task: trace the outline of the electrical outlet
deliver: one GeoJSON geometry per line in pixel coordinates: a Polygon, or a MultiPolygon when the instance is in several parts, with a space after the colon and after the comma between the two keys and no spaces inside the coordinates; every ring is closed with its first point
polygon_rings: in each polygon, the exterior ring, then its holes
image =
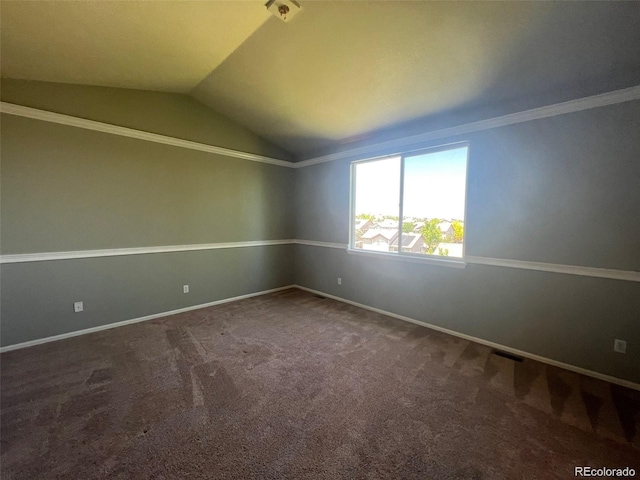
{"type": "Polygon", "coordinates": [[[618,339],[614,339],[614,351],[619,353],[626,354],[627,344],[627,342],[623,340],[618,339]]]}
{"type": "Polygon", "coordinates": [[[339,277],[338,276],[337,281],[338,285],[342,285],[342,279],[339,277]]]}
{"type": "Polygon", "coordinates": [[[189,293],[189,285],[183,285],[183,293],[189,293]]]}
{"type": "Polygon", "coordinates": [[[82,312],[83,310],[83,302],[74,302],[74,311],[75,313],[82,312]]]}

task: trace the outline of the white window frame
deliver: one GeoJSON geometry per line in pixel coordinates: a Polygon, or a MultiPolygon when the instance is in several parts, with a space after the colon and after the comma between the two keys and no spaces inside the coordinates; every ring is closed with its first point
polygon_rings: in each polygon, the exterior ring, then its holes
{"type": "Polygon", "coordinates": [[[468,181],[468,173],[470,149],[470,145],[468,141],[454,143],[391,154],[359,160],[352,161],[350,167],[349,241],[347,252],[352,254],[378,258],[415,262],[458,268],[466,268],[465,258],[467,223],[468,181]],[[435,153],[448,150],[458,149],[466,147],[465,172],[465,202],[463,216],[464,226],[462,248],[462,257],[446,257],[429,254],[420,254],[409,252],[403,252],[401,247],[402,237],[404,185],[404,172],[405,158],[425,154],[435,153]],[[384,252],[360,249],[355,248],[355,217],[356,165],[376,161],[400,156],[400,179],[399,208],[399,225],[398,252],[384,252]]]}

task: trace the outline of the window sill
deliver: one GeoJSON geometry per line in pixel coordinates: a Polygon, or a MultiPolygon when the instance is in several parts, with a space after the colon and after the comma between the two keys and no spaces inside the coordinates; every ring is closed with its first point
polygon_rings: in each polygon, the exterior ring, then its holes
{"type": "Polygon", "coordinates": [[[402,254],[389,253],[351,248],[347,248],[347,253],[357,255],[377,258],[382,259],[394,260],[428,264],[452,268],[464,269],[467,265],[463,258],[458,259],[448,258],[434,258],[434,256],[419,255],[406,253],[402,254]]]}

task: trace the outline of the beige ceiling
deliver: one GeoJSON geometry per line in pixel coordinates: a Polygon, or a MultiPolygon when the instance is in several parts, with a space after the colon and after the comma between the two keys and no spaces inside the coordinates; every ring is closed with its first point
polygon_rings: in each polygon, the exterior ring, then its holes
{"type": "Polygon", "coordinates": [[[300,0],[303,10],[287,25],[270,16],[261,1],[71,1],[4,1],[0,2],[2,21],[2,77],[184,92],[303,159],[314,152],[365,136],[368,132],[429,118],[444,112],[527,98],[565,89],[567,96],[585,91],[603,91],[640,82],[640,2],[532,2],[322,1],[300,0]]]}
{"type": "Polygon", "coordinates": [[[101,1],[4,1],[0,4],[2,20],[2,76],[12,78],[178,92],[188,92],[221,63],[270,16],[260,1],[101,1]]]}
{"type": "Polygon", "coordinates": [[[461,104],[478,95],[492,82],[509,55],[508,45],[518,40],[518,35],[540,16],[532,4],[523,4],[509,15],[502,4],[482,5],[466,4],[462,7],[441,3],[411,2],[308,2],[299,16],[290,24],[270,23],[245,42],[225,64],[210,74],[192,93],[202,102],[216,107],[256,130],[294,150],[304,149],[306,144],[322,144],[324,140],[335,141],[381,127],[461,104]]]}
{"type": "Polygon", "coordinates": [[[299,15],[289,24],[268,21],[192,92],[195,97],[300,156],[305,156],[317,149],[378,129],[468,105],[495,102],[541,93],[549,89],[607,78],[640,67],[640,2],[358,2],[307,2],[299,15]]]}

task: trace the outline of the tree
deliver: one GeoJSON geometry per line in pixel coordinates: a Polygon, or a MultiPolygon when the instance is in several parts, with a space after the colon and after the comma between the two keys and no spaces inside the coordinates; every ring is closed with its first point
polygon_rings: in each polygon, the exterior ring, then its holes
{"type": "Polygon", "coordinates": [[[411,222],[403,222],[402,227],[402,231],[405,233],[410,233],[412,232],[414,228],[414,224],[411,222]]]}
{"type": "Polygon", "coordinates": [[[454,232],[454,241],[460,244],[463,240],[464,232],[464,228],[463,223],[457,220],[452,221],[452,225],[454,232]]]}
{"type": "Polygon", "coordinates": [[[428,248],[427,249],[429,253],[433,253],[438,244],[442,241],[442,233],[438,225],[439,221],[438,219],[433,219],[428,222],[424,226],[421,231],[423,237],[428,248]]]}
{"type": "Polygon", "coordinates": [[[362,214],[357,214],[356,217],[358,219],[374,220],[374,215],[370,214],[360,213],[362,214]]]}

